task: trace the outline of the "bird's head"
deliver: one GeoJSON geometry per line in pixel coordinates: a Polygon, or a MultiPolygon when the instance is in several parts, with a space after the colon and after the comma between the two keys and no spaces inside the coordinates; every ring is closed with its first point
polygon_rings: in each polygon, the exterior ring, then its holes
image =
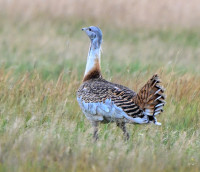
{"type": "Polygon", "coordinates": [[[102,41],[102,33],[100,29],[101,28],[99,28],[95,26],[89,26],[91,27],[83,28],[82,27],[82,31],[85,31],[86,35],[87,34],[91,41],[92,47],[93,45],[96,50],[96,48],[100,48],[102,41]]]}

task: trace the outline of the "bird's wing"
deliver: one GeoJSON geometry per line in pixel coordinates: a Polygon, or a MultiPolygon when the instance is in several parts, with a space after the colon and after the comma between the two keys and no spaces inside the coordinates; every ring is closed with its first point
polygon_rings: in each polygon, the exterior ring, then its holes
{"type": "Polygon", "coordinates": [[[136,105],[133,101],[133,97],[136,96],[136,93],[128,88],[121,85],[112,83],[102,79],[93,79],[95,80],[90,80],[82,84],[77,93],[77,96],[82,98],[81,99],[86,103],[95,103],[104,102],[107,100],[111,100],[115,105],[123,110],[128,116],[133,118],[142,117],[144,116],[138,105],[136,105]]]}

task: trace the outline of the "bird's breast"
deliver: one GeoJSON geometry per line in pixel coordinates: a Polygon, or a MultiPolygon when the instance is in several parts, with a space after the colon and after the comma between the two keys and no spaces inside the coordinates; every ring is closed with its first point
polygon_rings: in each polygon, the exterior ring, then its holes
{"type": "Polygon", "coordinates": [[[86,117],[90,120],[96,120],[101,121],[106,120],[110,122],[113,122],[117,120],[118,119],[123,119],[125,112],[119,107],[117,107],[111,99],[107,99],[103,102],[88,102],[84,101],[81,97],[77,97],[77,100],[82,110],[86,117]]]}

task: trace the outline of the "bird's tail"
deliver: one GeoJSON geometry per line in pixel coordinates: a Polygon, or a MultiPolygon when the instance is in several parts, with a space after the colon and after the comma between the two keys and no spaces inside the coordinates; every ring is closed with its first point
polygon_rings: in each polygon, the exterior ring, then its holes
{"type": "Polygon", "coordinates": [[[162,125],[159,123],[158,123],[155,117],[157,115],[163,112],[163,107],[165,104],[166,103],[165,100],[166,97],[164,93],[164,89],[160,84],[161,82],[158,75],[156,73],[140,90],[136,96],[135,96],[133,101],[139,106],[142,111],[143,109],[143,114],[148,116],[150,122],[153,122],[158,125],[162,125]]]}

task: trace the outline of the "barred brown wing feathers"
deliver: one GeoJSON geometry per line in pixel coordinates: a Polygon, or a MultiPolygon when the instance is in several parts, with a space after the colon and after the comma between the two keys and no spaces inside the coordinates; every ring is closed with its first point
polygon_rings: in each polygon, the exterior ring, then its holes
{"type": "Polygon", "coordinates": [[[111,99],[114,104],[119,107],[123,109],[123,110],[128,116],[135,117],[142,117],[144,116],[142,112],[139,107],[133,101],[133,97],[136,96],[136,93],[126,87],[123,86],[118,84],[115,84],[99,78],[100,79],[94,79],[84,82],[79,89],[77,95],[82,98],[85,102],[105,102],[106,99],[111,99]]]}
{"type": "Polygon", "coordinates": [[[152,116],[159,114],[163,111],[163,107],[165,104],[165,99],[166,97],[164,93],[164,89],[160,84],[161,82],[157,74],[155,74],[141,89],[137,95],[133,99],[134,102],[143,110],[145,115],[152,116]]]}

